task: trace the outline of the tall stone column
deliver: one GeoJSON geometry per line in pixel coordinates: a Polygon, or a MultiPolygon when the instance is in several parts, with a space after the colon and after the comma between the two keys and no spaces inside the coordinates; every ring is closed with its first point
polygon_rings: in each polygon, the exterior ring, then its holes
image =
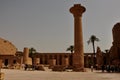
{"type": "Polygon", "coordinates": [[[83,71],[84,69],[84,53],[83,44],[83,40],[82,25],[82,15],[85,11],[86,10],[85,7],[81,6],[81,4],[75,4],[74,6],[70,8],[70,12],[73,14],[74,18],[74,44],[75,50],[73,56],[73,63],[74,69],[72,70],[77,71],[83,71]]]}
{"type": "Polygon", "coordinates": [[[23,53],[23,62],[24,64],[28,64],[29,52],[29,48],[26,48],[25,46],[23,53]]]}

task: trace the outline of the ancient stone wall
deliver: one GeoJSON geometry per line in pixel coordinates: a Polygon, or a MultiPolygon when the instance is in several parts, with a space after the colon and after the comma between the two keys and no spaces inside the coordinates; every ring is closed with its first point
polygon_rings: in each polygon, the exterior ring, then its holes
{"type": "Polygon", "coordinates": [[[17,48],[10,42],[1,38],[0,39],[0,55],[15,55],[15,54],[17,50],[17,48]]]}
{"type": "Polygon", "coordinates": [[[113,34],[113,44],[110,50],[110,54],[109,57],[110,55],[110,60],[111,64],[118,63],[120,61],[120,36],[119,38],[120,32],[120,23],[116,23],[113,28],[112,30],[113,34]],[[116,62],[117,60],[118,62],[116,62]]]}

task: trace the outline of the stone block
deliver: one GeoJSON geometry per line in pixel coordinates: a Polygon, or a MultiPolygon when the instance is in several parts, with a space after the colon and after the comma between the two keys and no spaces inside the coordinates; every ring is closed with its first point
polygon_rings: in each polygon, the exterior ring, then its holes
{"type": "Polygon", "coordinates": [[[66,67],[65,66],[57,65],[53,67],[52,70],[53,71],[65,71],[66,67]]]}
{"type": "Polygon", "coordinates": [[[4,78],[5,74],[2,72],[0,72],[0,80],[4,80],[4,78]]]}

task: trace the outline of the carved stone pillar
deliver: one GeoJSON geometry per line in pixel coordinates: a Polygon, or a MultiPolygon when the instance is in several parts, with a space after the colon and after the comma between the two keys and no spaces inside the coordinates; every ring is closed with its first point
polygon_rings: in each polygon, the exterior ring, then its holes
{"type": "Polygon", "coordinates": [[[34,63],[35,65],[40,64],[40,58],[34,58],[34,63]]]}
{"type": "Polygon", "coordinates": [[[23,63],[26,64],[28,63],[29,53],[29,48],[24,48],[23,55],[23,63]]]}
{"type": "Polygon", "coordinates": [[[69,58],[68,57],[64,57],[63,59],[62,57],[62,66],[63,66],[67,67],[69,64],[69,58]]]}
{"type": "Polygon", "coordinates": [[[49,62],[49,68],[53,68],[56,64],[56,59],[50,59],[49,62]]]}
{"type": "Polygon", "coordinates": [[[82,25],[82,15],[85,11],[86,10],[85,7],[81,6],[81,4],[75,4],[74,6],[70,8],[70,12],[73,14],[74,18],[74,44],[75,50],[73,56],[73,63],[74,69],[72,70],[77,71],[84,71],[84,55],[83,44],[83,40],[82,25]]]}

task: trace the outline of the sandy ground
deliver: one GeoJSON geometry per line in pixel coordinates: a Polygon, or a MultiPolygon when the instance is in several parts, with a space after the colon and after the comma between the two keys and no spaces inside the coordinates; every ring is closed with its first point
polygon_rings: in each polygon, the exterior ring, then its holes
{"type": "Polygon", "coordinates": [[[18,70],[2,69],[2,72],[6,73],[5,74],[5,80],[120,80],[120,73],[102,73],[101,71],[97,71],[91,72],[92,71],[84,72],[60,72],[44,71],[30,71],[18,70]]]}

